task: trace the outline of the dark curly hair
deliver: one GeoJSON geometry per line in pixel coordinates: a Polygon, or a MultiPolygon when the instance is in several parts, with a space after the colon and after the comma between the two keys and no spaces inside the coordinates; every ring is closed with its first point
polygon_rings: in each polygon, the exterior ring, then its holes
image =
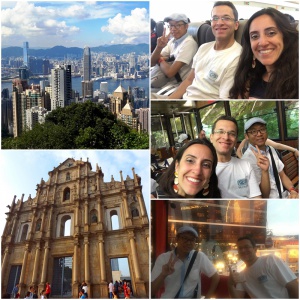
{"type": "Polygon", "coordinates": [[[257,60],[255,68],[252,68],[253,53],[251,47],[249,31],[250,26],[253,20],[258,17],[264,15],[270,16],[274,21],[278,29],[283,34],[283,40],[284,48],[279,58],[274,64],[275,67],[271,74],[265,93],[264,99],[299,99],[299,44],[299,33],[289,22],[286,16],[277,10],[272,8],[265,8],[252,15],[245,26],[242,39],[243,43],[243,47],[239,62],[234,79],[234,84],[229,93],[229,97],[233,99],[242,98],[247,98],[247,93],[249,92],[249,88],[256,80],[261,80],[263,75],[266,71],[266,67],[257,60]]]}
{"type": "Polygon", "coordinates": [[[214,147],[210,141],[206,139],[194,139],[186,144],[180,148],[171,164],[168,168],[159,179],[159,187],[162,192],[168,197],[173,198],[184,198],[176,193],[173,188],[175,175],[174,175],[176,162],[180,162],[184,153],[186,149],[195,144],[205,145],[209,148],[212,153],[213,157],[213,162],[212,171],[209,184],[209,193],[205,197],[202,193],[202,190],[193,197],[196,198],[221,198],[220,191],[218,187],[218,179],[216,173],[216,167],[218,161],[216,151],[214,147]]]}

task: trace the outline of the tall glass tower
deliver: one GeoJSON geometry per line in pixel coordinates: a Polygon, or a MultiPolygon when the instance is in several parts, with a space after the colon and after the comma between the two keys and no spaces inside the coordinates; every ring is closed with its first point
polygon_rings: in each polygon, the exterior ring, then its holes
{"type": "Polygon", "coordinates": [[[91,79],[91,57],[90,48],[87,46],[84,47],[83,58],[83,81],[90,81],[91,79]]]}
{"type": "Polygon", "coordinates": [[[23,65],[28,67],[28,53],[29,43],[27,42],[23,42],[23,65]]]}
{"type": "Polygon", "coordinates": [[[90,48],[87,46],[84,47],[83,58],[83,72],[82,89],[82,93],[83,99],[91,99],[93,96],[93,81],[91,81],[91,70],[92,72],[91,63],[91,55],[90,48]]]}

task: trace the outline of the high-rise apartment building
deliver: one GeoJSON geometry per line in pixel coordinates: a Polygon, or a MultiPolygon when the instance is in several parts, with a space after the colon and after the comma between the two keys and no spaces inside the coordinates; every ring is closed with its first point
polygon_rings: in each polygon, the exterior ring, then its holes
{"type": "Polygon", "coordinates": [[[136,112],[137,113],[140,125],[140,130],[143,132],[149,132],[149,108],[139,108],[141,109],[137,109],[136,112]]]}
{"type": "Polygon", "coordinates": [[[14,137],[16,137],[20,135],[22,131],[25,126],[25,120],[26,100],[26,96],[24,92],[28,87],[28,83],[27,80],[23,80],[17,79],[13,81],[13,88],[12,97],[13,105],[13,131],[14,137]]]}
{"type": "Polygon", "coordinates": [[[100,85],[100,91],[103,92],[107,93],[108,95],[108,82],[101,82],[100,85]]]}
{"type": "Polygon", "coordinates": [[[64,107],[70,105],[72,98],[72,84],[71,69],[71,65],[67,65],[61,66],[62,65],[58,65],[53,69],[51,71],[51,85],[52,89],[51,100],[51,110],[53,110],[57,108],[58,107],[64,107]]]}
{"type": "Polygon", "coordinates": [[[45,122],[45,118],[47,111],[45,108],[36,106],[26,110],[26,129],[32,130],[35,125],[39,123],[41,123],[40,124],[45,122]]]}

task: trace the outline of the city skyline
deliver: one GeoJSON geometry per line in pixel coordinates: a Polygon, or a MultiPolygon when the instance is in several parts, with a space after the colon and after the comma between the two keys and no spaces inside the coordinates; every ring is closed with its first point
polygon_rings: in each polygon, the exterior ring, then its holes
{"type": "Polygon", "coordinates": [[[102,45],[149,43],[149,2],[120,1],[118,2],[87,1],[73,2],[69,1],[51,2],[45,2],[37,1],[33,2],[21,1],[3,1],[1,4],[1,21],[2,27],[1,31],[2,47],[15,46],[21,46],[20,41],[29,43],[29,48],[49,48],[59,45],[67,47],[83,47],[87,45],[90,47],[94,47],[102,45]],[[16,14],[18,17],[16,22],[15,18],[16,14]]]}

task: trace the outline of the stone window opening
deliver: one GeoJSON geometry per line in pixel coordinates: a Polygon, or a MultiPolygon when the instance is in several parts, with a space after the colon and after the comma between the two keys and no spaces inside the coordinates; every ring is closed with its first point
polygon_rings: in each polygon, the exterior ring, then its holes
{"type": "Polygon", "coordinates": [[[25,224],[22,229],[22,233],[21,235],[20,242],[25,241],[27,239],[27,235],[29,226],[28,224],[25,224]]]}
{"type": "Polygon", "coordinates": [[[119,220],[118,214],[116,210],[112,210],[110,213],[110,217],[111,225],[112,230],[116,230],[120,229],[119,220]]]}
{"type": "Polygon", "coordinates": [[[60,233],[59,235],[60,237],[69,236],[71,235],[71,217],[68,215],[66,215],[62,217],[60,223],[60,233]]]}
{"type": "Polygon", "coordinates": [[[63,193],[63,201],[67,201],[70,200],[70,188],[68,187],[66,188],[65,189],[63,193]]]}
{"type": "Polygon", "coordinates": [[[72,180],[71,179],[70,174],[71,173],[67,172],[66,177],[66,181],[72,180]]]}

